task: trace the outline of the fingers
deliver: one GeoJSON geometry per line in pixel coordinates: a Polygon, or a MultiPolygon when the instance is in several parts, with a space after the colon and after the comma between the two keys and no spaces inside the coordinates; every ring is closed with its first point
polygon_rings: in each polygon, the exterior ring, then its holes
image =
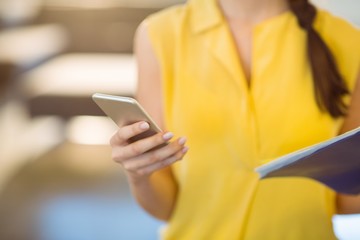
{"type": "Polygon", "coordinates": [[[171,165],[177,161],[181,160],[186,153],[188,149],[189,148],[185,147],[173,155],[165,159],[154,163],[139,169],[137,173],[142,176],[151,174],[151,173],[166,167],[171,165]]]}
{"type": "Polygon", "coordinates": [[[128,159],[122,163],[124,168],[130,171],[136,171],[140,170],[140,174],[144,174],[144,171],[160,169],[161,168],[169,165],[178,160],[182,159],[185,153],[187,152],[188,148],[184,146],[186,141],[186,138],[179,138],[178,140],[171,143],[166,146],[161,148],[157,150],[152,151],[139,156],[136,158],[128,159]],[[145,169],[149,166],[148,170],[145,169]]]}
{"type": "Polygon", "coordinates": [[[147,131],[150,127],[148,123],[143,121],[131,125],[125,126],[121,128],[114,134],[110,140],[110,145],[113,147],[118,145],[122,145],[127,144],[127,141],[131,138],[143,132],[147,131]]]}
{"type": "Polygon", "coordinates": [[[125,159],[132,158],[141,154],[145,153],[150,150],[167,142],[172,139],[173,135],[170,131],[166,133],[159,133],[151,137],[146,138],[133,143],[123,147],[119,153],[117,157],[120,159],[125,159]]]}
{"type": "Polygon", "coordinates": [[[149,137],[143,138],[134,142],[130,141],[130,139],[149,130],[150,127],[148,123],[143,121],[122,127],[114,134],[110,141],[110,144],[112,148],[112,156],[113,160],[121,164],[126,171],[126,172],[135,177],[143,176],[147,176],[156,171],[165,167],[166,167],[183,158],[183,157],[189,149],[185,146],[186,139],[183,137],[171,142],[170,141],[173,137],[172,132],[158,133],[149,137]]]}

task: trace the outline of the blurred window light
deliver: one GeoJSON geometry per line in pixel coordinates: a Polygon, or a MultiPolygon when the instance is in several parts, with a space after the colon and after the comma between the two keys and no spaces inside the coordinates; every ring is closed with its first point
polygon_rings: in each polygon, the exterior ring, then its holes
{"type": "Polygon", "coordinates": [[[338,238],[342,240],[356,240],[360,239],[360,214],[352,214],[350,215],[338,215],[334,216],[333,220],[334,226],[334,230],[338,238]]]}
{"type": "Polygon", "coordinates": [[[112,94],[133,95],[135,91],[137,83],[136,65],[134,56],[130,54],[89,54],[85,53],[77,54],[64,54],[51,60],[26,74],[23,80],[23,87],[25,92],[30,96],[44,95],[49,94],[55,96],[88,96],[93,95],[94,91],[112,94]]]}
{"type": "Polygon", "coordinates": [[[20,66],[25,66],[33,64],[55,55],[62,51],[66,48],[68,41],[68,36],[65,28],[58,24],[42,24],[42,25],[19,27],[2,31],[0,38],[0,61],[14,63],[20,66]]]}
{"type": "Polygon", "coordinates": [[[6,25],[10,25],[15,24],[26,22],[30,20],[36,16],[39,12],[41,8],[42,0],[1,0],[0,3],[0,17],[1,21],[5,22],[6,25]]]}
{"type": "Polygon", "coordinates": [[[185,2],[185,0],[46,0],[44,5],[51,7],[59,7],[82,8],[101,8],[122,7],[128,7],[155,8],[164,7],[180,3],[185,2]]]}
{"type": "Polygon", "coordinates": [[[66,132],[66,136],[69,141],[77,144],[96,145],[108,145],[111,137],[117,129],[117,126],[109,118],[101,116],[78,116],[73,118],[67,123],[66,132]]]}

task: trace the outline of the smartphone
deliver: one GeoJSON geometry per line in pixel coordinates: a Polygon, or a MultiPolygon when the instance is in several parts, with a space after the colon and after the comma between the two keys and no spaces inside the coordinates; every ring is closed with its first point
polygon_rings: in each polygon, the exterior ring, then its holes
{"type": "Polygon", "coordinates": [[[140,104],[133,98],[129,97],[118,96],[110,95],[100,93],[96,93],[91,96],[94,101],[106,115],[112,119],[114,123],[121,127],[132,124],[136,122],[142,121],[146,121],[150,125],[150,129],[128,140],[131,142],[134,142],[139,140],[153,135],[157,133],[162,131],[140,104]]]}

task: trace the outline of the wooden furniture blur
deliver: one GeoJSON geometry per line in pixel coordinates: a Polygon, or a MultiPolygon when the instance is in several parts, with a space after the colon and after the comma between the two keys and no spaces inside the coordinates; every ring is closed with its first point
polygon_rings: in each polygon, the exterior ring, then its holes
{"type": "Polygon", "coordinates": [[[136,88],[136,69],[135,60],[132,54],[80,53],[64,54],[45,63],[24,75],[21,80],[23,84],[21,90],[24,97],[27,102],[29,112],[32,116],[49,115],[56,115],[66,119],[78,115],[104,115],[100,109],[95,105],[91,98],[93,93],[99,92],[117,95],[133,96],[136,88]]]}

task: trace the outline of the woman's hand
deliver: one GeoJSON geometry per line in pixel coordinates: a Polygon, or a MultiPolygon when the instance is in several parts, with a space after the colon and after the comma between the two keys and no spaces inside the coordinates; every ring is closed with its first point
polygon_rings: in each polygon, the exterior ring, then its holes
{"type": "Polygon", "coordinates": [[[150,137],[139,140],[131,143],[129,139],[149,129],[149,124],[146,122],[138,122],[130,125],[122,127],[111,137],[110,144],[112,148],[112,159],[116,162],[121,164],[125,171],[130,181],[140,181],[145,178],[147,178],[154,172],[170,165],[179,160],[181,160],[186,153],[188,149],[185,145],[186,140],[183,136],[175,141],[169,142],[173,137],[172,132],[158,133],[150,137]]]}

